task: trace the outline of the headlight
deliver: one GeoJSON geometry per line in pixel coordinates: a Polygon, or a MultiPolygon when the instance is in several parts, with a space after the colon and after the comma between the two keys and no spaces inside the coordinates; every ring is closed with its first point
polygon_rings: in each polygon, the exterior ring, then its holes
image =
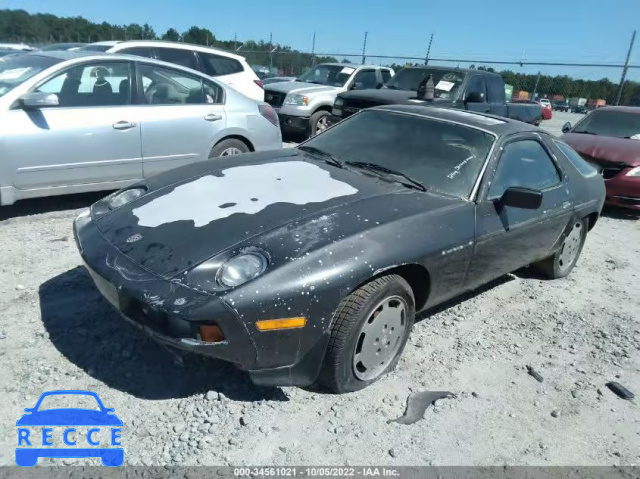
{"type": "Polygon", "coordinates": [[[216,279],[219,284],[228,287],[236,287],[262,274],[266,268],[267,264],[267,260],[265,256],[257,252],[252,252],[239,255],[231,259],[222,265],[217,274],[216,279]]]}
{"type": "Polygon", "coordinates": [[[640,167],[635,167],[628,172],[627,171],[626,176],[636,177],[640,177],[640,167]]]}
{"type": "Polygon", "coordinates": [[[284,104],[286,105],[307,106],[309,102],[309,100],[307,96],[296,94],[290,94],[285,97],[284,104]]]}
{"type": "Polygon", "coordinates": [[[121,207],[131,202],[140,197],[147,191],[143,188],[132,188],[117,193],[108,200],[108,204],[111,209],[116,209],[121,207]]]}
{"type": "Polygon", "coordinates": [[[339,107],[343,106],[344,102],[344,99],[339,97],[337,97],[334,103],[334,106],[339,107]]]}

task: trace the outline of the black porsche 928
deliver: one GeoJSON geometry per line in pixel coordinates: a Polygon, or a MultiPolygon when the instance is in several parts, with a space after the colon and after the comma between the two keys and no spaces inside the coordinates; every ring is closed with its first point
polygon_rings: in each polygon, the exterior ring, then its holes
{"type": "Polygon", "coordinates": [[[568,146],[538,128],[515,121],[485,115],[433,107],[387,106],[365,110],[293,149],[233,156],[180,167],[115,193],[98,202],[76,219],[74,226],[77,247],[100,293],[127,319],[164,344],[232,362],[247,372],[256,384],[277,386],[321,384],[335,393],[358,390],[377,380],[396,365],[410,334],[416,313],[529,264],[553,279],[567,275],[577,262],[587,234],[598,219],[606,195],[602,177],[568,146]]]}

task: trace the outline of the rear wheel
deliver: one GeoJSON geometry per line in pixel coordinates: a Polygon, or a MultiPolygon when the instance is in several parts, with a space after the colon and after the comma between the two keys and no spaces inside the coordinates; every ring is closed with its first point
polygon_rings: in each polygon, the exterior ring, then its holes
{"type": "Polygon", "coordinates": [[[209,159],[224,156],[229,156],[242,154],[250,151],[248,146],[240,140],[232,138],[221,141],[212,148],[212,149],[209,155],[209,159]]]}
{"type": "Polygon", "coordinates": [[[319,382],[329,390],[336,393],[352,392],[363,388],[374,382],[395,367],[403,350],[412,329],[415,313],[415,302],[412,290],[408,283],[399,275],[388,275],[371,281],[353,292],[342,301],[335,312],[330,341],[325,357],[319,382]]]}
{"type": "Polygon", "coordinates": [[[583,219],[579,220],[575,220],[561,247],[551,256],[539,262],[532,265],[550,279],[555,279],[565,277],[571,272],[578,260],[585,241],[588,227],[588,220],[583,219]]]}
{"type": "Polygon", "coordinates": [[[314,136],[319,133],[323,132],[325,130],[329,127],[328,118],[331,114],[327,111],[322,110],[313,114],[310,119],[310,136],[314,136]]]}

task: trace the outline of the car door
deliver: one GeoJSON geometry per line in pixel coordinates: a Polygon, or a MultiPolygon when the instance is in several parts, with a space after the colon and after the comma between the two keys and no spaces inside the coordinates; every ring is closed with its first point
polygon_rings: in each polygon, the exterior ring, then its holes
{"type": "Polygon", "coordinates": [[[476,207],[476,239],[472,261],[466,282],[467,288],[473,288],[507,273],[549,256],[566,228],[572,213],[572,201],[566,184],[567,180],[549,151],[537,137],[527,135],[512,137],[495,150],[500,152],[494,176],[487,174],[476,207]],[[542,205],[536,209],[524,209],[501,205],[499,200],[508,187],[524,187],[542,192],[542,205]]]}
{"type": "Polygon", "coordinates": [[[215,141],[225,128],[227,116],[224,107],[224,89],[215,83],[176,69],[140,62],[137,67],[138,100],[141,104],[141,132],[143,167],[144,176],[147,177],[192,162],[206,160],[215,141]]]}
{"type": "Polygon", "coordinates": [[[71,66],[45,80],[35,87],[33,91],[52,93],[58,96],[58,106],[35,109],[15,108],[8,112],[12,133],[3,137],[3,157],[12,164],[14,186],[19,189],[30,189],[117,182],[142,178],[140,126],[136,113],[137,108],[131,102],[131,80],[133,76],[132,63],[125,61],[97,61],[93,60],[71,66]]]}

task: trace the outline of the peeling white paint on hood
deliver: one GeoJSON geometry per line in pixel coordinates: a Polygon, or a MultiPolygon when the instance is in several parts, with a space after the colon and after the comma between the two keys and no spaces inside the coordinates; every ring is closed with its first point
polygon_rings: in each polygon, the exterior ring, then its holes
{"type": "Polygon", "coordinates": [[[195,228],[205,226],[214,221],[237,213],[254,214],[275,203],[289,203],[301,205],[327,201],[334,198],[356,194],[358,190],[344,182],[331,178],[330,173],[316,165],[300,161],[290,161],[258,165],[240,166],[222,170],[223,176],[207,175],[177,187],[170,192],[153,200],[146,204],[133,209],[133,215],[137,217],[139,226],[155,227],[168,223],[184,220],[193,220],[195,228]]]}

